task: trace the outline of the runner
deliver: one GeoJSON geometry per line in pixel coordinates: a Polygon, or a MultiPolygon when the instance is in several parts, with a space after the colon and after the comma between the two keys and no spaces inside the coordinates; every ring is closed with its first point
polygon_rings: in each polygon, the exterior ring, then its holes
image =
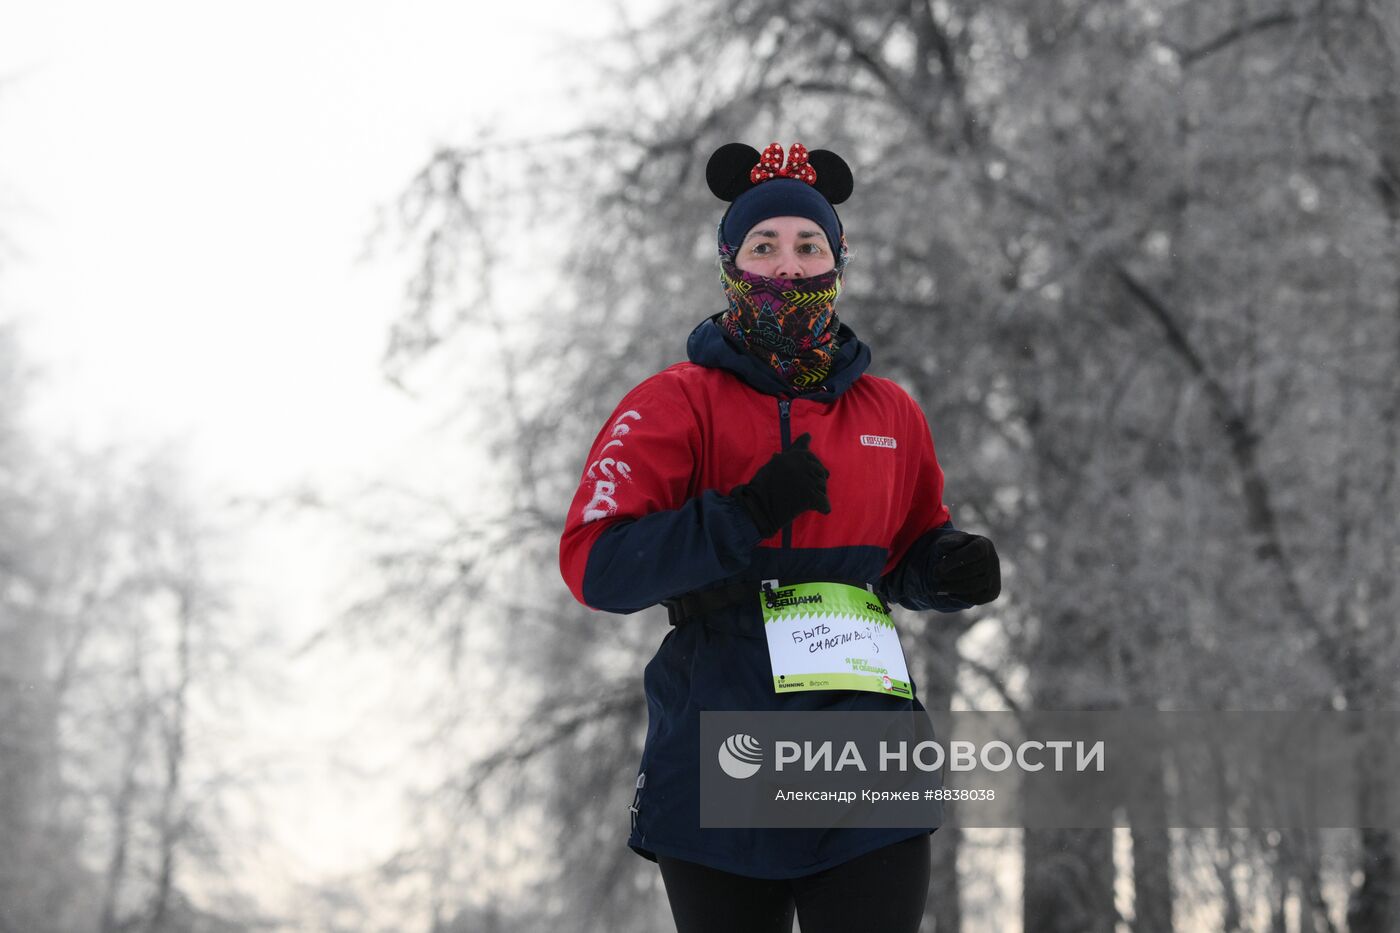
{"type": "Polygon", "coordinates": [[[918,930],[929,888],[929,835],[937,828],[717,829],[699,827],[699,715],[702,710],[922,710],[914,681],[903,668],[865,677],[860,669],[839,673],[841,689],[781,689],[802,662],[768,649],[763,583],[872,587],[884,602],[915,610],[957,611],[998,598],[1000,563],[989,539],[957,530],[942,499],[943,478],[924,411],[898,383],[868,373],[872,351],[834,311],[849,253],[835,205],[848,199],[854,183],[846,161],[830,151],[770,145],[764,152],[733,142],[712,154],[705,172],[710,190],[729,205],[718,225],[720,279],[729,307],[702,320],[688,336],[687,359],[650,377],[624,395],[590,450],[561,538],[561,573],[576,598],[591,609],[627,614],[664,602],[672,624],[643,674],[650,721],[632,798],[630,848],[659,865],[678,931],[791,931],[794,910],[805,933],[875,928],[890,933],[918,930]]]}

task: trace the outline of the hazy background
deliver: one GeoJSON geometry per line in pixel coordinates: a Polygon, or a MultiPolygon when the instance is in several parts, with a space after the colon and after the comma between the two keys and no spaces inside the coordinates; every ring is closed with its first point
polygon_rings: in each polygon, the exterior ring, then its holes
{"type": "MultiPolygon", "coordinates": [[[[0,43],[0,930],[660,930],[670,922],[657,870],[623,845],[646,715],[640,672],[666,630],[665,615],[602,616],[573,603],[557,574],[557,538],[590,441],[624,391],[684,355],[684,335],[721,302],[713,251],[720,204],[703,186],[704,159],[729,140],[833,148],[853,164],[857,193],[841,210],[854,256],[839,312],[930,416],[955,521],[998,541],[1006,587],[996,605],[954,616],[904,613],[908,654],[930,708],[1394,708],[1400,369],[1400,4],[1396,0],[1187,2],[1076,0],[598,3],[508,6],[437,4],[53,5],[5,13],[0,43]]],[[[1388,832],[1160,833],[938,831],[927,931],[1395,930],[1400,927],[1395,841],[1388,832]]]]}

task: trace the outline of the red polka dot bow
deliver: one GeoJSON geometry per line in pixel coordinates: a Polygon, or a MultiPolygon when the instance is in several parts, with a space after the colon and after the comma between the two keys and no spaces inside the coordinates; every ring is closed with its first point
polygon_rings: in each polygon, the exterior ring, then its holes
{"type": "Polygon", "coordinates": [[[794,143],[790,148],[787,159],[787,164],[783,166],[783,148],[779,143],[773,142],[761,154],[760,162],[750,170],[750,180],[754,184],[777,177],[791,178],[812,184],[816,181],[816,171],[808,162],[808,151],[801,143],[794,143]]]}

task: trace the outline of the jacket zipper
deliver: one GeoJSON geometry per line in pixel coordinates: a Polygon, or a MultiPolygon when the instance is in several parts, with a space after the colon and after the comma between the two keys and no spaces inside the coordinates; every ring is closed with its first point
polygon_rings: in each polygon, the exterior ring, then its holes
{"type": "MultiPolygon", "coordinates": [[[[785,451],[790,445],[790,424],[789,420],[790,404],[789,399],[779,399],[778,403],[780,418],[781,448],[785,451]]],[[[782,548],[791,548],[791,523],[783,527],[782,536],[782,548]]]]}

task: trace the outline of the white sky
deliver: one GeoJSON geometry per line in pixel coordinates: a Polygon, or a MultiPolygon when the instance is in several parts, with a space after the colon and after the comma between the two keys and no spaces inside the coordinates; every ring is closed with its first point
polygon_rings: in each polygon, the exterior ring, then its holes
{"type": "MultiPolygon", "coordinates": [[[[437,143],[459,143],[472,118],[491,113],[521,134],[556,129],[564,104],[555,93],[570,61],[557,53],[561,34],[601,32],[616,22],[605,0],[566,3],[336,2],[201,4],[141,0],[127,3],[52,2],[9,5],[0,28],[0,234],[13,248],[0,255],[0,320],[19,320],[26,356],[45,370],[32,409],[43,431],[86,441],[183,439],[197,487],[214,503],[231,493],[270,495],[305,481],[334,489],[377,474],[445,489],[470,485],[448,473],[470,458],[460,439],[425,434],[433,413],[387,386],[376,368],[403,285],[403,260],[356,265],[377,208],[398,193],[437,143]]],[[[326,750],[342,735],[367,736],[360,721],[385,698],[361,687],[374,673],[372,658],[292,665],[292,702],[262,734],[296,776],[267,816],[290,855],[280,869],[291,879],[360,866],[395,841],[398,788],[382,781],[369,792],[336,786],[326,750]]],[[[348,554],[325,529],[287,521],[255,530],[239,612],[296,640],[321,622],[347,571],[348,554]]],[[[383,764],[383,755],[342,747],[336,753],[366,767],[383,764]]]]}
{"type": "Polygon", "coordinates": [[[537,130],[551,99],[538,92],[558,65],[535,52],[549,11],[522,5],[430,3],[59,4],[33,4],[0,32],[1,229],[26,255],[4,269],[5,313],[30,321],[28,345],[61,377],[41,398],[49,425],[95,435],[193,434],[203,463],[234,465],[247,483],[284,481],[301,466],[356,463],[406,427],[412,406],[381,387],[374,369],[401,286],[399,270],[354,267],[376,205],[389,201],[437,142],[460,141],[470,115],[493,112],[503,125],[537,130]]]}

